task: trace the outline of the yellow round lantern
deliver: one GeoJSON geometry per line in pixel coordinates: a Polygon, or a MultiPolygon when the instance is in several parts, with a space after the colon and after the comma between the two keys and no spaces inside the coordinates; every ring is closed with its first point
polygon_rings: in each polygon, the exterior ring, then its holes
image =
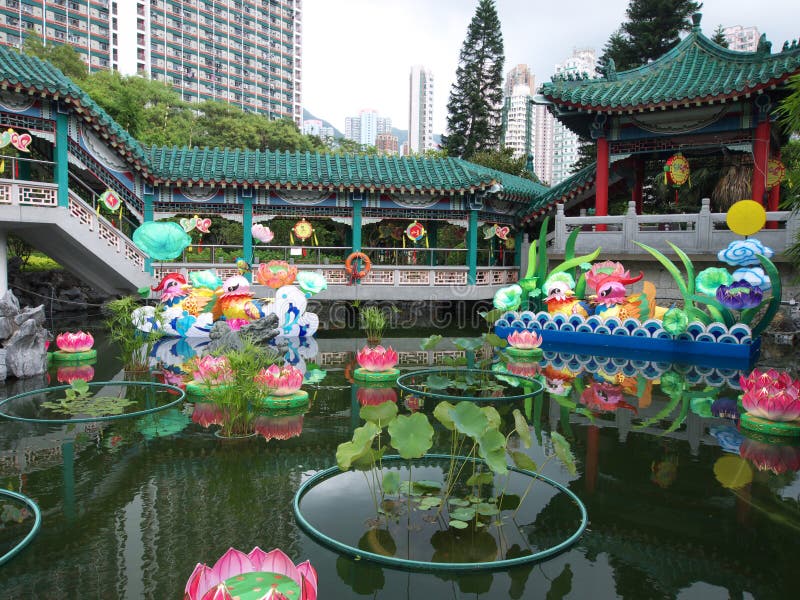
{"type": "Polygon", "coordinates": [[[762,229],[766,222],[766,212],[764,208],[760,203],[748,199],[739,201],[733,204],[727,212],[726,221],[730,230],[739,235],[746,236],[753,235],[762,229]]]}
{"type": "Polygon", "coordinates": [[[310,238],[314,235],[314,229],[311,223],[304,218],[299,221],[293,226],[292,231],[295,237],[301,241],[304,241],[310,238]]]}
{"type": "Polygon", "coordinates": [[[665,183],[677,188],[690,181],[690,167],[688,159],[679,152],[675,154],[668,159],[664,168],[665,174],[665,183]]]}
{"type": "Polygon", "coordinates": [[[718,459],[713,468],[715,476],[719,483],[729,489],[739,489],[751,483],[753,479],[753,473],[752,469],[747,461],[737,456],[726,455],[718,459]]]}
{"type": "Polygon", "coordinates": [[[766,188],[770,189],[781,184],[784,180],[786,175],[786,168],[782,161],[776,158],[773,158],[768,161],[767,169],[766,188]]]}

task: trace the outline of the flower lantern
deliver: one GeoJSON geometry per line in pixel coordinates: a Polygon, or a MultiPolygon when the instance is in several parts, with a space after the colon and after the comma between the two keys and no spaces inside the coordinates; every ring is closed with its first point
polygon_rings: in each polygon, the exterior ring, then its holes
{"type": "Polygon", "coordinates": [[[267,553],[256,546],[248,555],[231,547],[211,568],[204,564],[197,564],[186,585],[184,600],[231,600],[235,598],[292,598],[298,600],[317,600],[317,573],[308,561],[295,565],[287,555],[277,548],[267,553]]]}
{"type": "Polygon", "coordinates": [[[315,230],[312,224],[304,218],[303,218],[294,225],[290,233],[290,240],[293,245],[295,237],[302,242],[305,242],[308,238],[313,238],[313,244],[318,245],[317,239],[315,234],[315,230]]]}
{"type": "Polygon", "coordinates": [[[781,184],[785,180],[786,174],[786,168],[780,159],[774,158],[768,159],[766,185],[767,189],[771,189],[781,184]]]}
{"type": "Polygon", "coordinates": [[[509,345],[505,350],[506,354],[515,359],[528,360],[539,357],[543,354],[540,346],[542,342],[542,338],[537,332],[529,330],[524,330],[520,331],[514,331],[508,336],[507,341],[509,345]]]}
{"type": "Polygon", "coordinates": [[[268,390],[270,396],[291,396],[298,392],[303,383],[303,372],[291,365],[278,366],[277,364],[273,364],[269,368],[263,369],[254,377],[255,381],[264,388],[268,390]]]}
{"type": "Polygon", "coordinates": [[[755,368],[748,377],[740,376],[740,384],[743,392],[742,399],[742,406],[746,412],[741,418],[742,427],[770,435],[779,435],[800,437],[800,380],[793,379],[787,372],[779,372],[773,369],[763,372],[755,368]]]}
{"type": "Polygon", "coordinates": [[[745,280],[734,281],[731,285],[720,285],[716,291],[716,298],[724,307],[736,310],[742,310],[759,306],[763,297],[763,291],[758,287],[752,285],[745,280]]]}
{"type": "Polygon", "coordinates": [[[360,367],[354,371],[353,375],[356,379],[366,381],[394,381],[399,374],[399,369],[396,368],[399,358],[397,352],[390,347],[385,347],[379,345],[373,348],[365,346],[357,353],[356,357],[360,367]]]}
{"type": "Polygon", "coordinates": [[[91,361],[95,359],[97,355],[96,351],[93,347],[94,341],[93,336],[89,333],[81,331],[75,332],[67,332],[60,334],[56,337],[56,345],[59,349],[52,353],[53,360],[57,362],[82,362],[91,361]]]}
{"type": "Polygon", "coordinates": [[[297,267],[293,265],[289,265],[286,261],[273,260],[259,265],[255,273],[256,282],[271,288],[276,289],[293,283],[297,277],[298,271],[297,267]]]}

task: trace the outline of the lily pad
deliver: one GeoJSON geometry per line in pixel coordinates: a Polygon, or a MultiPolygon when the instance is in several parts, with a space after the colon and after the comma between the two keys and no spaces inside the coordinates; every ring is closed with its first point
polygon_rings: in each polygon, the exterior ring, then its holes
{"type": "Polygon", "coordinates": [[[366,452],[371,445],[374,439],[380,431],[379,427],[373,423],[368,422],[363,426],[355,429],[352,440],[339,445],[336,454],[337,463],[340,469],[344,471],[348,470],[355,459],[366,452]]]}
{"type": "Polygon", "coordinates": [[[508,346],[508,342],[502,338],[493,333],[483,334],[483,341],[489,344],[493,347],[498,348],[504,348],[508,346]]]}
{"type": "Polygon", "coordinates": [[[450,517],[454,519],[463,520],[470,520],[474,518],[476,513],[475,508],[469,507],[461,507],[457,509],[450,512],[450,517]]]}
{"type": "Polygon", "coordinates": [[[464,529],[468,527],[468,523],[465,522],[460,520],[454,519],[449,521],[448,525],[451,527],[458,529],[464,529]]]}
{"type": "Polygon", "coordinates": [[[468,478],[466,482],[467,485],[486,485],[490,484],[494,481],[494,477],[493,473],[484,472],[482,473],[477,473],[468,478]]]}
{"type": "Polygon", "coordinates": [[[375,424],[379,427],[384,427],[398,414],[398,408],[396,403],[391,401],[387,401],[377,405],[370,405],[362,406],[359,412],[359,416],[363,419],[367,421],[375,424]]]}
{"type": "Polygon", "coordinates": [[[441,401],[435,408],[433,412],[434,417],[448,430],[453,431],[455,428],[452,417],[450,413],[456,407],[448,401],[441,401]]]}
{"type": "Polygon", "coordinates": [[[498,474],[504,474],[508,471],[505,456],[506,438],[497,429],[490,429],[483,434],[480,438],[478,452],[492,471],[498,474]]]}
{"type": "Polygon", "coordinates": [[[491,429],[499,429],[502,423],[502,419],[500,415],[496,409],[492,406],[482,406],[481,408],[482,412],[486,415],[488,422],[488,427],[491,429]]]}
{"type": "Polygon", "coordinates": [[[531,433],[527,422],[524,416],[519,409],[515,409],[513,413],[515,424],[515,430],[519,436],[525,448],[530,448],[532,443],[531,433]]]}
{"type": "Polygon", "coordinates": [[[516,451],[511,453],[512,459],[516,467],[529,471],[536,472],[538,468],[537,464],[527,455],[522,452],[516,451]]]}
{"type": "Polygon", "coordinates": [[[461,498],[452,498],[448,499],[448,504],[459,507],[465,507],[469,506],[470,503],[466,500],[461,498]]]}
{"type": "Polygon", "coordinates": [[[422,413],[415,413],[408,416],[402,414],[389,423],[388,430],[391,437],[392,446],[397,449],[401,457],[407,459],[420,458],[432,447],[434,431],[428,420],[427,416],[422,413]]]}
{"type": "Polygon", "coordinates": [[[488,516],[499,514],[500,511],[497,506],[492,504],[486,503],[481,503],[476,506],[476,511],[479,515],[488,516]]]}
{"type": "Polygon", "coordinates": [[[382,482],[382,486],[384,493],[391,495],[396,494],[399,489],[400,479],[400,473],[397,471],[389,471],[383,475],[382,482]]]}
{"type": "Polygon", "coordinates": [[[437,491],[441,489],[442,485],[441,483],[436,481],[430,480],[419,480],[413,482],[413,486],[420,489],[425,490],[430,490],[437,491]]]}
{"type": "Polygon", "coordinates": [[[422,340],[420,344],[420,350],[431,350],[435,348],[439,344],[443,338],[441,335],[435,334],[422,340]]]}
{"type": "Polygon", "coordinates": [[[450,378],[440,375],[430,375],[426,378],[425,382],[428,388],[432,390],[444,390],[450,387],[454,383],[450,378]]]}
{"type": "Polygon", "coordinates": [[[568,472],[573,476],[576,472],[576,468],[574,455],[572,454],[569,442],[560,434],[554,431],[555,432],[551,432],[551,437],[557,458],[561,461],[568,470],[568,472]]]}
{"type": "Polygon", "coordinates": [[[476,440],[481,437],[488,427],[488,419],[483,411],[473,403],[464,401],[457,404],[454,409],[450,413],[455,427],[458,432],[468,436],[476,440]]]}

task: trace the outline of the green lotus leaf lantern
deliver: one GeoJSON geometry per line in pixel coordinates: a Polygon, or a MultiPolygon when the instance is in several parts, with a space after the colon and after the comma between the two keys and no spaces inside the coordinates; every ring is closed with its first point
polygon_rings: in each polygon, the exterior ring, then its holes
{"type": "Polygon", "coordinates": [[[185,248],[191,244],[191,238],[178,223],[165,221],[144,222],[134,232],[132,238],[135,245],[153,260],[162,261],[171,260],[180,256],[185,248]]]}
{"type": "Polygon", "coordinates": [[[674,336],[680,335],[686,331],[689,322],[687,314],[684,310],[677,308],[670,308],[664,315],[662,322],[663,329],[674,336]]]}
{"type": "Polygon", "coordinates": [[[501,288],[494,294],[493,304],[495,308],[503,310],[516,310],[521,304],[523,291],[521,285],[514,284],[509,286],[501,288]]]}
{"type": "Polygon", "coordinates": [[[695,279],[695,286],[697,291],[703,294],[713,297],[715,296],[718,288],[722,285],[729,286],[733,281],[733,277],[726,268],[710,267],[698,273],[695,279]]]}

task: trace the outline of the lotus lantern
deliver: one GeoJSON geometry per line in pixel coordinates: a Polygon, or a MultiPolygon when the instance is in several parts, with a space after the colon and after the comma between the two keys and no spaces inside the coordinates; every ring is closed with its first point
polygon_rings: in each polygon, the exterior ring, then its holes
{"type": "Polygon", "coordinates": [[[397,352],[393,350],[390,346],[385,348],[381,344],[373,348],[366,346],[357,353],[357,360],[361,368],[369,372],[383,372],[393,369],[399,360],[397,352]]]}

